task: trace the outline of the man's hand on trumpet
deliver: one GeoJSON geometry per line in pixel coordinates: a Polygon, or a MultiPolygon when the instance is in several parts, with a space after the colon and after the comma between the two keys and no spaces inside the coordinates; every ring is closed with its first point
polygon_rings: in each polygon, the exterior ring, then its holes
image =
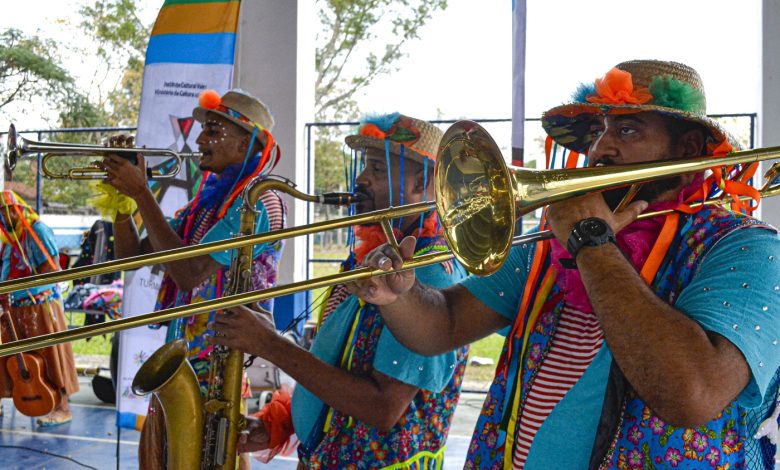
{"type": "MultiPolygon", "coordinates": [[[[111,154],[104,158],[99,166],[109,174],[104,182],[111,185],[121,193],[137,200],[144,192],[148,191],[146,166],[144,157],[141,153],[137,154],[135,164],[126,158],[121,157],[117,154],[111,154]]],[[[134,141],[134,137],[129,135],[118,135],[110,138],[108,147],[117,148],[129,148],[133,147],[134,141]]]]}

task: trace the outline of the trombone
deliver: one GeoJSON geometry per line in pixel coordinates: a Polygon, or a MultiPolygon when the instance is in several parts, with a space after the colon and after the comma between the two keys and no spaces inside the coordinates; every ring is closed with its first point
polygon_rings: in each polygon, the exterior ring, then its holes
{"type": "MultiPolygon", "coordinates": [[[[443,138],[437,159],[435,180],[436,202],[425,202],[390,208],[331,221],[323,221],[303,226],[151,254],[60,272],[48,273],[0,283],[0,294],[40,285],[180,259],[334,229],[358,224],[379,223],[387,233],[392,233],[390,221],[395,218],[418,215],[436,208],[452,251],[427,254],[405,261],[402,271],[440,263],[455,257],[470,273],[487,276],[499,269],[508,256],[510,246],[551,237],[548,231],[515,237],[513,232],[516,218],[553,202],[588,193],[674,175],[702,171],[715,167],[751,163],[780,158],[780,147],[739,152],[720,158],[703,157],[671,162],[660,162],[567,170],[538,170],[508,167],[494,141],[482,127],[470,121],[460,121],[449,128],[443,138]]],[[[397,272],[364,267],[355,270],[197,303],[31,338],[0,345],[0,357],[94,336],[256,302],[261,300],[397,272]]],[[[308,200],[323,200],[299,192],[287,183],[267,179],[253,181],[244,191],[244,210],[249,210],[245,199],[255,185],[265,185],[308,200]]],[[[780,167],[774,166],[767,174],[768,182],[761,191],[764,198],[780,194],[780,185],[775,181],[780,173],[780,167]]],[[[716,197],[697,205],[723,204],[731,201],[716,197]]],[[[348,195],[341,196],[344,203],[357,202],[348,195]]],[[[662,213],[651,213],[641,217],[654,217],[662,213]]],[[[395,237],[387,236],[392,245],[395,237]]]]}
{"type": "Polygon", "coordinates": [[[11,123],[8,133],[5,160],[5,164],[10,170],[14,169],[19,159],[32,154],[44,154],[41,161],[41,172],[49,179],[84,180],[99,180],[107,178],[107,172],[95,166],[88,166],[71,168],[64,172],[60,172],[49,167],[50,160],[57,157],[104,157],[113,153],[136,164],[138,153],[152,157],[168,157],[174,160],[173,165],[165,170],[147,168],[147,177],[151,179],[167,179],[175,177],[179,172],[184,158],[199,158],[202,153],[182,153],[160,148],[116,148],[90,144],[51,143],[31,140],[22,137],[15,131],[15,126],[11,123]]]}

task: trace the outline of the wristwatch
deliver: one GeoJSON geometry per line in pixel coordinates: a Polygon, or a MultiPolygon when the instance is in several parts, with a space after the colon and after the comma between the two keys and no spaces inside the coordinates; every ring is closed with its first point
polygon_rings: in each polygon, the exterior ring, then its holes
{"type": "Polygon", "coordinates": [[[603,219],[592,217],[581,220],[574,225],[571,233],[567,242],[567,249],[572,256],[572,260],[576,259],[578,253],[583,246],[600,246],[609,243],[615,243],[615,236],[610,226],[603,219]]]}

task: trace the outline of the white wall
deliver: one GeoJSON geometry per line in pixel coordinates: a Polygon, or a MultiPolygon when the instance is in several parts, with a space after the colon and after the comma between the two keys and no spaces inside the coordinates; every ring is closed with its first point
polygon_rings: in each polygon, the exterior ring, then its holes
{"type": "MultiPolygon", "coordinates": [[[[780,0],[762,0],[762,95],[758,118],[759,134],[758,146],[762,147],[780,146],[780,56],[777,45],[780,44],[780,0]]],[[[776,197],[763,200],[761,209],[760,218],[776,227],[780,227],[780,200],[776,197]]],[[[765,162],[762,166],[762,173],[772,165],[765,162]]]]}

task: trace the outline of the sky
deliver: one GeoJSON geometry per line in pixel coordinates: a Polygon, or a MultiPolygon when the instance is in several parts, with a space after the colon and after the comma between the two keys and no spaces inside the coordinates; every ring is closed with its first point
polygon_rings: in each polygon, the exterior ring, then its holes
{"type": "MultiPolygon", "coordinates": [[[[544,110],[566,101],[578,84],[599,77],[620,61],[637,58],[653,58],[685,62],[701,73],[707,93],[709,113],[748,113],[757,111],[760,91],[760,0],[655,0],[651,2],[635,0],[529,0],[527,4],[526,95],[526,117],[538,117],[544,110]]],[[[361,109],[374,112],[399,112],[425,119],[486,118],[510,118],[512,108],[512,0],[449,0],[448,8],[434,16],[420,33],[420,38],[406,46],[407,56],[398,62],[399,71],[379,78],[355,98],[361,109]]],[[[77,9],[86,0],[26,0],[5,5],[0,21],[0,29],[11,26],[60,41],[82,41],[73,24],[78,21],[77,9]]],[[[99,64],[87,53],[65,59],[65,64],[86,86],[95,81],[99,64]]],[[[143,21],[151,21],[156,16],[161,0],[140,0],[143,21]]],[[[44,124],[31,116],[17,115],[18,129],[44,124]]]]}

